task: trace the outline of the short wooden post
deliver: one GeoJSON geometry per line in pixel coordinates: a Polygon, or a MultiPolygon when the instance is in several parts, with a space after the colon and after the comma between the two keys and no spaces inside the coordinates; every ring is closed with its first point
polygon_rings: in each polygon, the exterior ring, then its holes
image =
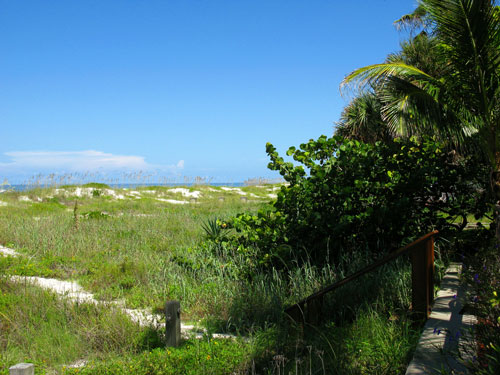
{"type": "Polygon", "coordinates": [[[322,314],[323,296],[318,296],[318,297],[311,299],[307,302],[306,309],[306,322],[311,325],[317,326],[321,323],[322,319],[322,314]]]}
{"type": "Polygon", "coordinates": [[[246,197],[240,197],[240,200],[245,203],[248,202],[248,198],[246,197]]]}
{"type": "Polygon", "coordinates": [[[176,347],[180,345],[181,331],[180,308],[180,301],[167,301],[165,306],[166,322],[166,347],[176,347]]]}
{"type": "Polygon", "coordinates": [[[9,368],[9,375],[34,375],[34,365],[31,363],[19,363],[9,368]]]}
{"type": "Polygon", "coordinates": [[[430,315],[431,305],[433,300],[434,288],[434,241],[432,235],[429,239],[415,247],[411,253],[412,271],[412,308],[415,314],[419,317],[427,319],[430,315]]]}
{"type": "Polygon", "coordinates": [[[224,202],[225,198],[223,197],[219,197],[218,200],[220,202],[224,202]]]}

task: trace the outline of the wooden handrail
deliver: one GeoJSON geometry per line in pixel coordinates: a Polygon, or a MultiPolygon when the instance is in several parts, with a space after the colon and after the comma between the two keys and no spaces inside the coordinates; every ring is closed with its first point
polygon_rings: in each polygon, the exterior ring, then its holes
{"type": "MultiPolygon", "coordinates": [[[[412,285],[414,290],[419,287],[419,283],[426,282],[432,282],[433,275],[428,275],[433,271],[428,269],[430,263],[434,263],[433,250],[433,237],[437,235],[438,230],[429,233],[405,246],[393,252],[381,259],[349,276],[322,289],[301,300],[297,303],[285,309],[285,313],[293,317],[297,311],[303,316],[305,305],[321,299],[325,294],[334,290],[350,282],[402,255],[412,252],[420,246],[428,244],[428,241],[431,241],[431,246],[424,246],[427,250],[424,256],[425,259],[417,266],[418,257],[412,257],[412,285]],[[427,268],[426,276],[416,275],[419,271],[415,268],[427,268]]],[[[425,285],[427,302],[425,307],[419,306],[422,309],[426,310],[426,317],[428,317],[429,304],[432,300],[433,286],[425,285]]],[[[416,302],[415,292],[413,294],[413,307],[416,308],[415,304],[421,304],[420,301],[416,302]]]]}

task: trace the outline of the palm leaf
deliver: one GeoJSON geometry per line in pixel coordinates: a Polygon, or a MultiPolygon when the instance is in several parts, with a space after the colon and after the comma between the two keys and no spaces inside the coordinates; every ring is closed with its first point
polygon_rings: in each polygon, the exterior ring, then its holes
{"type": "Polygon", "coordinates": [[[424,7],[420,4],[412,13],[404,15],[400,18],[394,22],[394,24],[398,30],[409,30],[410,32],[417,29],[421,27],[425,28],[427,20],[427,13],[424,7]]]}
{"type": "Polygon", "coordinates": [[[443,50],[454,72],[447,81],[457,100],[483,118],[484,124],[489,127],[493,125],[493,109],[498,106],[500,75],[500,26],[497,9],[492,0],[424,0],[422,4],[435,26],[435,35],[443,43],[443,50]]]}
{"type": "Polygon", "coordinates": [[[392,63],[387,63],[370,65],[356,70],[345,77],[340,86],[341,91],[351,87],[361,91],[367,87],[379,87],[384,84],[387,79],[394,77],[399,77],[400,79],[407,80],[414,82],[418,82],[422,85],[431,88],[439,86],[439,81],[416,67],[400,62],[396,62],[392,63]]]}

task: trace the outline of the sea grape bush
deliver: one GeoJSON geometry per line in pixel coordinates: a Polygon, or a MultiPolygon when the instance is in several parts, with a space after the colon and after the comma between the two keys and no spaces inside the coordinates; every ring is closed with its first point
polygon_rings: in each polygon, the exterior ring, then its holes
{"type": "Polygon", "coordinates": [[[483,213],[486,208],[479,186],[482,182],[478,181],[479,167],[465,160],[458,160],[454,154],[445,152],[440,144],[430,139],[395,140],[392,144],[379,143],[367,144],[341,138],[323,136],[301,145],[299,149],[292,147],[286,152],[296,163],[286,162],[278,153],[273,145],[268,142],[266,149],[271,160],[268,167],[279,172],[288,185],[282,187],[272,208],[254,214],[238,214],[231,222],[237,233],[230,241],[239,251],[258,256],[249,260],[278,267],[306,261],[318,264],[327,261],[334,261],[344,253],[359,249],[368,249],[375,255],[399,247],[402,243],[434,229],[445,232],[455,227],[464,227],[469,212],[483,213]],[[450,222],[452,217],[463,217],[462,225],[450,222]]]}

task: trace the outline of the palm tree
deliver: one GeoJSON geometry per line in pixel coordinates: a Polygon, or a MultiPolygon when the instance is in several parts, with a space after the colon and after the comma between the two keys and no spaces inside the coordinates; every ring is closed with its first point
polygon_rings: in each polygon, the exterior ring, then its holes
{"type": "MultiPolygon", "coordinates": [[[[382,109],[387,104],[383,100],[390,100],[389,95],[394,96],[397,91],[397,83],[394,79],[391,85],[391,89],[380,90],[381,87],[371,87],[354,98],[344,109],[335,131],[335,135],[340,135],[347,138],[354,139],[367,143],[373,143],[377,141],[388,142],[396,136],[408,136],[412,135],[410,127],[401,128],[396,126],[389,127],[382,109]]],[[[412,37],[401,44],[401,51],[389,55],[385,63],[402,63],[416,67],[421,70],[439,74],[435,50],[435,39],[428,36],[424,29],[416,37],[412,37]]],[[[413,19],[413,15],[401,17],[408,23],[407,18],[413,19]]],[[[404,21],[398,20],[398,23],[404,21]]]]}
{"type": "Polygon", "coordinates": [[[500,242],[500,138],[500,14],[495,0],[421,0],[419,6],[419,14],[425,18],[430,39],[434,44],[433,49],[436,58],[437,68],[419,67],[395,58],[382,64],[376,64],[355,70],[345,78],[341,86],[376,87],[383,103],[382,116],[396,134],[420,133],[433,134],[443,139],[447,139],[462,147],[469,145],[472,139],[478,139],[482,149],[490,164],[490,189],[496,202],[497,220],[497,237],[500,242]]]}
{"type": "Polygon", "coordinates": [[[377,95],[373,92],[365,92],[353,99],[344,109],[341,115],[340,120],[336,125],[335,134],[345,138],[354,139],[366,143],[374,143],[378,141],[386,142],[390,142],[393,138],[389,128],[382,118],[381,113],[382,104],[377,95]]]}

